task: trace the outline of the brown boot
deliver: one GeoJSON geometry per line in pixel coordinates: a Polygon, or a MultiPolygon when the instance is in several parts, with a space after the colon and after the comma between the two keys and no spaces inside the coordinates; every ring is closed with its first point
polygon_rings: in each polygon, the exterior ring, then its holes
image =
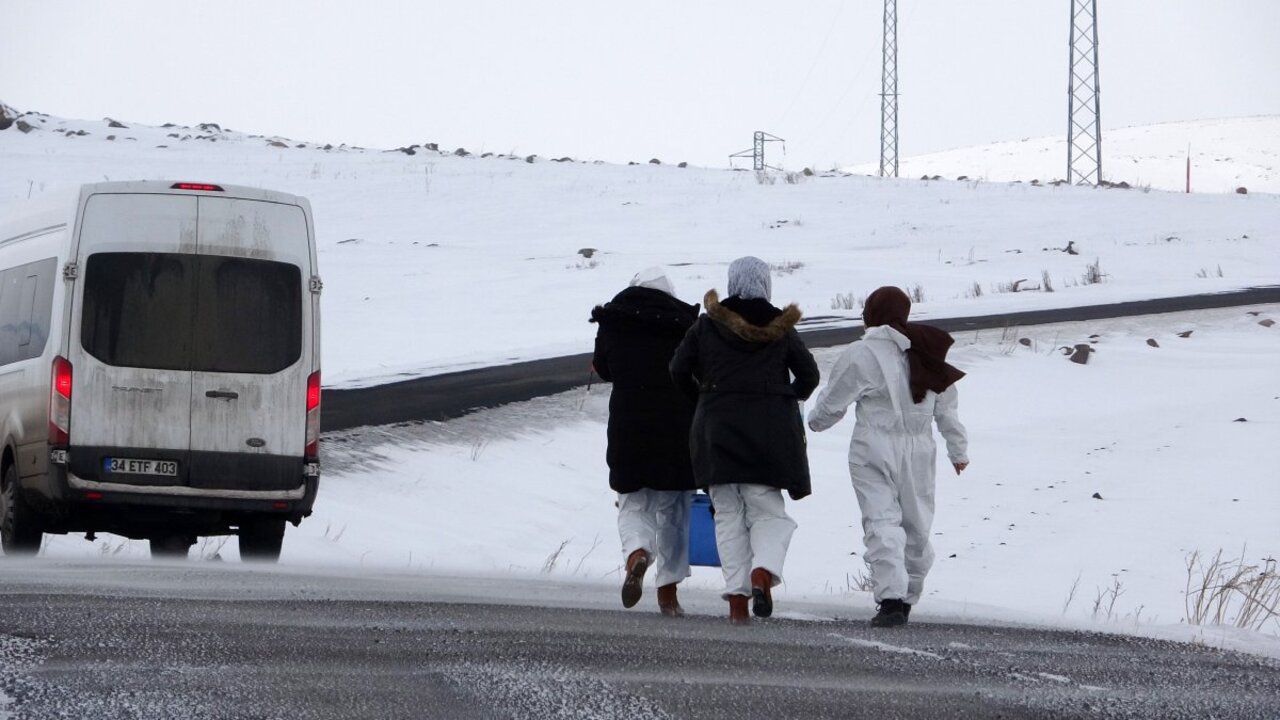
{"type": "Polygon", "coordinates": [[[733,625],[749,625],[751,621],[748,609],[748,600],[747,596],[741,595],[732,595],[728,598],[729,604],[729,622],[733,625]]]}
{"type": "Polygon", "coordinates": [[[645,549],[637,549],[631,553],[626,562],[626,574],[621,591],[621,597],[624,608],[634,607],[639,601],[642,595],[643,579],[651,560],[650,554],[645,549]]]}
{"type": "Polygon", "coordinates": [[[679,604],[677,597],[677,583],[672,583],[663,586],[659,586],[657,590],[657,596],[659,608],[662,615],[668,617],[682,617],[686,614],[683,609],[679,604]]]}
{"type": "Polygon", "coordinates": [[[773,584],[773,577],[770,572],[762,568],[754,568],[750,576],[752,588],[752,611],[756,617],[767,618],[771,616],[773,609],[771,594],[771,588],[773,584]]]}

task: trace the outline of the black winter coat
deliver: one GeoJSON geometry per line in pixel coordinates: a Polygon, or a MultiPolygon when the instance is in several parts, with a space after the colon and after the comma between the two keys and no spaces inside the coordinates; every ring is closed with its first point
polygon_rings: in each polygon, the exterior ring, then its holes
{"type": "Polygon", "coordinates": [[[700,486],[735,483],[761,484],[787,490],[794,500],[811,494],[805,433],[799,403],[813,392],[820,380],[816,362],[794,328],[802,314],[794,304],[781,311],[764,300],[744,300],[732,297],[721,303],[714,289],[704,299],[707,314],[699,318],[678,347],[669,369],[677,386],[697,402],[690,440],[694,471],[700,486]]]}
{"type": "Polygon", "coordinates": [[[592,310],[592,321],[599,323],[593,359],[594,370],[602,379],[613,383],[609,406],[607,461],[610,469],[610,487],[619,494],[644,489],[670,491],[695,489],[690,457],[689,435],[695,404],[674,386],[667,368],[674,350],[698,316],[699,306],[686,304],[660,290],[629,286],[608,303],[592,310]]]}

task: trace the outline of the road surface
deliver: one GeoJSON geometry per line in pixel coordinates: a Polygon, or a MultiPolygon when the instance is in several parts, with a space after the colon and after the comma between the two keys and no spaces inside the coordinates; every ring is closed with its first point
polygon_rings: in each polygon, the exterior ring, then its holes
{"type": "Polygon", "coordinates": [[[610,719],[875,718],[1163,718],[1274,719],[1280,715],[1280,662],[1197,646],[1099,634],[914,622],[906,628],[879,631],[829,608],[778,608],[782,616],[741,628],[726,624],[718,598],[708,594],[688,599],[695,614],[675,621],[654,613],[650,596],[634,611],[615,610],[617,598],[594,587],[541,580],[513,581],[253,567],[212,563],[125,565],[104,561],[96,563],[6,562],[0,584],[0,718],[203,719],[275,718],[610,719]]]}

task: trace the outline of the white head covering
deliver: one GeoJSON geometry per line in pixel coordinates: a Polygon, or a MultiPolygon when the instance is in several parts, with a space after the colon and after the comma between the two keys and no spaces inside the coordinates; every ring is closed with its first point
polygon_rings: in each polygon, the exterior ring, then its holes
{"type": "Polygon", "coordinates": [[[662,267],[658,266],[651,266],[639,272],[632,279],[629,286],[636,287],[643,287],[662,291],[671,296],[675,297],[675,289],[662,267]]]}
{"type": "Polygon", "coordinates": [[[728,295],[746,299],[763,299],[767,301],[771,300],[771,280],[769,267],[764,261],[752,256],[744,256],[733,261],[730,265],[728,271],[728,295]]]}

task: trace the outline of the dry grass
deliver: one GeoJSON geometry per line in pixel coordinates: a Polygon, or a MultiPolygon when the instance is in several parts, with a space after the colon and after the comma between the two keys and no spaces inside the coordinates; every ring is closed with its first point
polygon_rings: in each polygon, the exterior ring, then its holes
{"type": "Polygon", "coordinates": [[[861,298],[855,297],[854,293],[837,293],[834,297],[831,304],[832,309],[852,310],[856,307],[860,309],[864,306],[865,298],[861,298]]]}
{"type": "Polygon", "coordinates": [[[542,574],[549,574],[555,570],[567,545],[571,542],[571,539],[566,539],[547,557],[541,570],[542,574]]]}
{"type": "Polygon", "coordinates": [[[1264,558],[1256,564],[1246,564],[1244,549],[1239,558],[1223,558],[1223,550],[1218,550],[1211,559],[1206,559],[1198,550],[1187,556],[1187,571],[1185,601],[1187,623],[1195,625],[1213,624],[1228,625],[1246,629],[1261,630],[1269,624],[1280,626],[1280,572],[1275,558],[1264,558]]]}
{"type": "MultiPolygon", "coordinates": [[[[769,263],[770,270],[776,275],[788,275],[804,267],[804,263],[800,261],[796,261],[784,260],[784,261],[773,263],[769,263]]],[[[796,224],[800,223],[797,219],[796,224]]]]}
{"type": "Polygon", "coordinates": [[[1126,592],[1118,577],[1113,577],[1113,582],[1111,586],[1106,588],[1099,588],[1095,597],[1092,612],[1092,618],[1097,619],[1101,616],[1110,622],[1115,616],[1115,604],[1119,597],[1126,592]]]}
{"type": "Polygon", "coordinates": [[[1082,572],[1077,574],[1077,576],[1070,589],[1064,602],[1062,612],[1064,616],[1073,602],[1076,596],[1082,576],[1082,572]]]}
{"type": "Polygon", "coordinates": [[[220,560],[222,550],[229,541],[230,536],[208,536],[201,538],[197,556],[204,560],[220,560]]]}
{"type": "Polygon", "coordinates": [[[874,583],[869,572],[862,571],[858,571],[852,574],[846,573],[846,587],[848,591],[874,592],[874,583]]]}
{"type": "Polygon", "coordinates": [[[1081,283],[1085,285],[1098,284],[1102,283],[1107,275],[1100,270],[1100,259],[1095,259],[1095,261],[1087,266],[1085,272],[1081,278],[1081,283]]]}

